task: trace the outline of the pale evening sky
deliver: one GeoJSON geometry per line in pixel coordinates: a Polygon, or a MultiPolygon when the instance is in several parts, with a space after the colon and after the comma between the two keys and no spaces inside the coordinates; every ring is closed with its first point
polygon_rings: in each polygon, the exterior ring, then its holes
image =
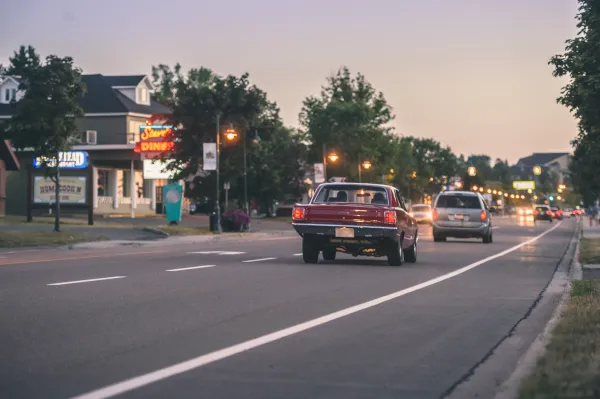
{"type": "Polygon", "coordinates": [[[286,124],[296,125],[302,101],[307,95],[316,94],[328,75],[344,64],[353,72],[361,72],[386,96],[396,113],[395,127],[400,134],[434,138],[464,154],[483,153],[513,161],[532,152],[570,151],[569,141],[576,135],[576,124],[566,109],[554,102],[564,82],[553,78],[547,62],[550,56],[563,51],[565,40],[575,35],[576,0],[252,0],[169,0],[105,0],[101,2],[76,0],[0,0],[3,17],[0,24],[0,62],[4,63],[21,44],[31,44],[44,56],[50,53],[72,56],[85,73],[120,74],[148,74],[152,64],[180,62],[184,68],[206,66],[221,74],[249,72],[252,80],[277,102],[286,124]]]}

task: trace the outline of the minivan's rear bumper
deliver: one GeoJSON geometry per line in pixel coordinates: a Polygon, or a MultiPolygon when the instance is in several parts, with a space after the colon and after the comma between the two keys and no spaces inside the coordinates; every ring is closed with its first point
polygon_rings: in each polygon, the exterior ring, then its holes
{"type": "Polygon", "coordinates": [[[475,237],[480,237],[486,234],[491,225],[487,224],[482,224],[478,226],[469,227],[449,226],[441,226],[437,223],[433,223],[434,234],[442,235],[448,237],[464,238],[475,237]]]}
{"type": "Polygon", "coordinates": [[[344,227],[354,229],[354,238],[381,238],[396,239],[399,233],[397,227],[391,226],[369,226],[355,225],[333,224],[329,224],[294,222],[292,224],[297,233],[302,236],[306,234],[311,234],[328,237],[336,237],[336,228],[344,227]]]}

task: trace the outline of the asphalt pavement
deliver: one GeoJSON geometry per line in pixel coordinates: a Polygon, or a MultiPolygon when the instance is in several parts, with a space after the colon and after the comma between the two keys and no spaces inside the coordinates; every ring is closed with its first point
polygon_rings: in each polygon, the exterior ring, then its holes
{"type": "Polygon", "coordinates": [[[212,242],[158,247],[66,250],[16,251],[0,253],[0,396],[8,398],[87,398],[303,398],[441,398],[496,346],[528,312],[551,278],[573,234],[575,221],[533,223],[497,218],[493,244],[487,245],[475,240],[454,240],[434,244],[429,227],[422,226],[418,262],[390,268],[384,258],[355,258],[340,255],[336,261],[306,266],[299,255],[301,240],[297,237],[274,237],[251,241],[212,242]]]}

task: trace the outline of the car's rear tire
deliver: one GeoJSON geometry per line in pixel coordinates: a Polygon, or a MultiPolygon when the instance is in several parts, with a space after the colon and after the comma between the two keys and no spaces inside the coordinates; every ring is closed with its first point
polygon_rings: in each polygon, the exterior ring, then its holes
{"type": "Polygon", "coordinates": [[[433,238],[434,238],[434,242],[444,242],[446,241],[446,237],[439,234],[434,233],[433,238]]]}
{"type": "Polygon", "coordinates": [[[404,260],[407,262],[412,263],[416,263],[417,261],[417,241],[415,237],[415,240],[412,246],[405,250],[404,251],[404,260]]]}
{"type": "Polygon", "coordinates": [[[404,252],[402,249],[402,241],[398,242],[398,243],[393,245],[390,249],[387,256],[389,266],[401,266],[404,262],[404,252]]]}
{"type": "Polygon", "coordinates": [[[483,237],[483,243],[487,244],[492,243],[493,239],[492,232],[491,228],[490,228],[483,237]]]}
{"type": "Polygon", "coordinates": [[[304,235],[302,242],[302,254],[304,262],[308,264],[314,264],[318,263],[319,253],[319,249],[317,245],[316,240],[312,237],[308,235],[304,235]]]}
{"type": "Polygon", "coordinates": [[[335,248],[324,248],[322,252],[323,258],[324,260],[329,261],[334,261],[336,258],[336,254],[337,252],[335,248]]]}

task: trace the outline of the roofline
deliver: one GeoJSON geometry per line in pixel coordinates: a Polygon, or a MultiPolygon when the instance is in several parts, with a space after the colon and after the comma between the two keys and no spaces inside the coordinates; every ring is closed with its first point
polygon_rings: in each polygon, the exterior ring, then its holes
{"type": "Polygon", "coordinates": [[[15,79],[15,78],[11,76],[7,76],[1,83],[0,81],[0,86],[1,86],[9,80],[9,79],[13,81],[18,85],[20,85],[20,82],[15,79]]]}
{"type": "MultiPolygon", "coordinates": [[[[126,116],[141,117],[145,118],[150,117],[153,115],[151,114],[147,114],[128,112],[124,112],[120,113],[88,113],[84,114],[84,117],[103,117],[122,116],[126,116]]],[[[8,119],[12,118],[12,115],[0,115],[0,119],[8,119]]]]}

